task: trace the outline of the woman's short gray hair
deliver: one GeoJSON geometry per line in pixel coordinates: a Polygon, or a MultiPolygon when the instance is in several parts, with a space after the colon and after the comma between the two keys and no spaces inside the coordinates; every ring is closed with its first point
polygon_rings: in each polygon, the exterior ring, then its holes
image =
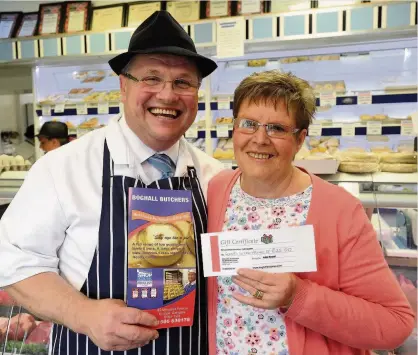
{"type": "Polygon", "coordinates": [[[314,92],[308,82],[290,73],[282,72],[278,70],[272,70],[252,74],[241,81],[234,93],[233,112],[234,117],[237,117],[240,107],[244,101],[257,104],[260,102],[266,103],[270,103],[275,106],[281,102],[285,102],[288,112],[295,118],[296,128],[307,130],[316,112],[316,100],[314,92]]]}

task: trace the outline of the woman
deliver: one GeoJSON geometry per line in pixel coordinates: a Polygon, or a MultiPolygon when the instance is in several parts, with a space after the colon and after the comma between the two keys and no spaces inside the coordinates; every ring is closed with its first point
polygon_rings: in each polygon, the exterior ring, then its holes
{"type": "Polygon", "coordinates": [[[241,269],[235,277],[210,278],[208,296],[210,340],[210,354],[258,354],[325,355],[370,354],[369,349],[392,349],[402,343],[413,330],[414,315],[396,280],[387,265],[373,229],[360,202],[342,188],[328,183],[292,165],[294,157],[302,145],[315,112],[315,97],[309,83],[292,75],[274,71],[252,74],[240,83],[234,94],[234,150],[239,170],[222,172],[211,180],[208,194],[209,232],[254,229],[271,229],[309,224],[314,226],[317,262],[317,272],[292,274],[288,273],[274,274],[256,270],[241,269]]]}

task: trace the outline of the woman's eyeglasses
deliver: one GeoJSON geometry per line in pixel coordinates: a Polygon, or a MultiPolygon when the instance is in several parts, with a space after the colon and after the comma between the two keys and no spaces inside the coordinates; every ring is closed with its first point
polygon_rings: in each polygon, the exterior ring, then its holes
{"type": "Polygon", "coordinates": [[[244,134],[253,134],[257,131],[260,126],[265,127],[267,135],[272,138],[282,138],[288,135],[297,133],[300,129],[290,127],[279,124],[262,124],[256,121],[249,119],[241,118],[243,119],[236,119],[239,123],[235,126],[237,131],[244,134]]]}
{"type": "Polygon", "coordinates": [[[173,91],[178,95],[191,96],[196,94],[201,83],[185,79],[166,80],[163,78],[154,75],[152,76],[146,76],[141,78],[137,78],[128,73],[122,73],[122,75],[135,82],[144,84],[144,88],[149,92],[153,92],[156,93],[162,91],[165,86],[167,82],[171,83],[173,91]]]}

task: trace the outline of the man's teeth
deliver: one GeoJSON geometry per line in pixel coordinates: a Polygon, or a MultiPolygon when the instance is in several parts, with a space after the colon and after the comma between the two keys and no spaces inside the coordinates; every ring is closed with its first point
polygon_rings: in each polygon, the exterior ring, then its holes
{"type": "Polygon", "coordinates": [[[259,159],[269,159],[270,157],[270,155],[269,154],[253,153],[248,153],[248,155],[254,158],[259,159]]]}
{"type": "Polygon", "coordinates": [[[177,111],[175,110],[167,109],[155,108],[151,108],[150,111],[153,114],[157,115],[161,114],[166,115],[170,115],[176,117],[177,115],[177,111]]]}

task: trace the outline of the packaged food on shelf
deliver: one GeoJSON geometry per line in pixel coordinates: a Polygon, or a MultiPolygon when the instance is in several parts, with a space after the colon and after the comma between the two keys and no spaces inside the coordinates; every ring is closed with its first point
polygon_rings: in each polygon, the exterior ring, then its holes
{"type": "Polygon", "coordinates": [[[310,137],[309,142],[310,147],[314,148],[319,146],[321,142],[320,143],[320,139],[316,138],[311,138],[310,137]]]}
{"type": "Polygon", "coordinates": [[[39,103],[41,105],[51,105],[57,103],[66,102],[67,100],[67,96],[63,94],[52,94],[54,95],[50,95],[45,98],[40,100],[39,103]]]}
{"type": "Polygon", "coordinates": [[[82,99],[86,102],[91,102],[95,103],[101,101],[105,101],[108,95],[109,94],[105,91],[96,91],[91,93],[82,99]]]}
{"type": "Polygon", "coordinates": [[[338,170],[342,172],[349,173],[373,173],[379,171],[379,165],[378,163],[368,162],[341,162],[339,165],[338,170]]]}
{"type": "Polygon", "coordinates": [[[374,153],[370,153],[347,151],[343,151],[338,155],[338,159],[342,162],[351,162],[370,163],[379,163],[379,156],[374,153]]]}
{"type": "Polygon", "coordinates": [[[360,116],[360,120],[365,122],[370,121],[383,121],[389,119],[389,118],[387,115],[383,114],[377,114],[373,115],[369,114],[363,114],[361,115],[360,116]]]}
{"type": "Polygon", "coordinates": [[[120,90],[113,90],[109,92],[108,93],[105,98],[106,101],[113,102],[119,102],[121,98],[120,90]]]}
{"type": "Polygon", "coordinates": [[[65,122],[65,123],[67,126],[69,130],[74,129],[76,129],[76,127],[72,122],[68,121],[65,122]]]}
{"type": "Polygon", "coordinates": [[[380,165],[380,169],[382,172],[403,173],[412,173],[417,172],[417,164],[399,163],[381,163],[380,165]]]}
{"type": "Polygon", "coordinates": [[[216,124],[233,124],[233,117],[219,117],[217,118],[216,119],[216,124]]]}
{"type": "Polygon", "coordinates": [[[248,67],[262,67],[266,65],[268,61],[267,59],[257,59],[255,60],[248,60],[247,65],[248,63],[248,67]]]}
{"type": "Polygon", "coordinates": [[[78,128],[86,129],[93,128],[97,128],[99,124],[99,122],[98,118],[94,117],[90,119],[85,121],[79,125],[78,124],[78,128]]]}
{"type": "Polygon", "coordinates": [[[232,139],[219,139],[218,145],[217,146],[214,152],[213,156],[217,159],[230,160],[235,159],[233,147],[232,139]]]}
{"type": "Polygon", "coordinates": [[[390,148],[385,146],[375,146],[370,148],[370,151],[374,153],[390,153],[394,151],[390,148]]]}
{"type": "Polygon", "coordinates": [[[380,162],[383,163],[395,163],[412,164],[416,164],[417,162],[417,153],[386,153],[380,155],[380,162]]]}
{"type": "Polygon", "coordinates": [[[92,88],[74,88],[70,90],[68,94],[70,98],[81,98],[85,95],[92,91],[94,89],[92,88]]]}
{"type": "Polygon", "coordinates": [[[311,82],[311,85],[315,91],[315,92],[319,93],[323,93],[334,92],[341,94],[346,92],[346,88],[345,83],[342,79],[337,81],[325,81],[311,82]]]}

